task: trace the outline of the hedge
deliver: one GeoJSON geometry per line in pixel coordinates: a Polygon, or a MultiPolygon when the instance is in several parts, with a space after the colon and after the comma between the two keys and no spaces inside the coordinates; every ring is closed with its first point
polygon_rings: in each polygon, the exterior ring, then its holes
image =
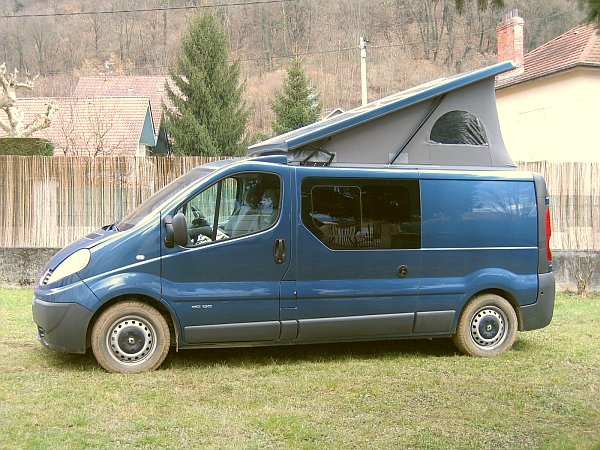
{"type": "Polygon", "coordinates": [[[0,155],[7,155],[30,156],[36,155],[45,156],[53,156],[54,143],[45,139],[37,138],[0,138],[0,155]]]}

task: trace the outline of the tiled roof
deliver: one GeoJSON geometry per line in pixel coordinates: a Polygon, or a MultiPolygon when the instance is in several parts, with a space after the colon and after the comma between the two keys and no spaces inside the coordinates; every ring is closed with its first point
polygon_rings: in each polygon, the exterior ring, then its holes
{"type": "Polygon", "coordinates": [[[74,96],[77,97],[93,97],[110,96],[125,97],[129,96],[134,97],[149,97],[152,110],[155,133],[158,134],[163,110],[163,101],[170,106],[170,102],[166,94],[165,87],[168,77],[164,76],[128,76],[106,75],[104,76],[85,76],[80,78],[76,86],[74,96]]]}
{"type": "Polygon", "coordinates": [[[548,75],[580,65],[600,67],[600,38],[592,24],[584,24],[574,28],[533,50],[524,56],[524,72],[514,77],[505,78],[496,83],[496,88],[498,89],[548,75]]]}
{"type": "MultiPolygon", "coordinates": [[[[47,103],[54,102],[57,108],[52,120],[50,127],[34,133],[34,137],[45,138],[55,143],[54,155],[85,156],[124,156],[135,155],[139,146],[145,119],[149,109],[149,99],[145,97],[97,97],[93,98],[51,97],[40,97],[36,98],[19,98],[17,105],[24,114],[26,124],[34,120],[37,114],[45,114],[47,103]]],[[[0,129],[0,136],[5,135],[0,129]]]]}

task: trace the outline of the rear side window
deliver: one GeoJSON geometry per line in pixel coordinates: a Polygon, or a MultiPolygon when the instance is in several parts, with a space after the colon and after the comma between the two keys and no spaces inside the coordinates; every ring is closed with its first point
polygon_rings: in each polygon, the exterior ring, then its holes
{"type": "Polygon", "coordinates": [[[537,209],[533,182],[507,181],[444,180],[422,180],[421,185],[423,200],[423,248],[532,247],[537,247],[537,209]]]}
{"type": "Polygon", "coordinates": [[[340,179],[308,178],[302,182],[302,219],[305,226],[330,249],[410,249],[421,248],[421,220],[419,184],[418,180],[340,179]]]}

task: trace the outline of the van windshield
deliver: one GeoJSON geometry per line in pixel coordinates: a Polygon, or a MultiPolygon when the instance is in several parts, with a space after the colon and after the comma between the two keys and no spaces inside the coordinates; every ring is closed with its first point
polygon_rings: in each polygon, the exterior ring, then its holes
{"type": "Polygon", "coordinates": [[[156,211],[164,203],[174,196],[188,187],[192,184],[214,172],[217,169],[203,167],[202,166],[194,169],[178,178],[155,193],[143,202],[135,209],[118,223],[118,229],[123,231],[134,227],[146,217],[156,211]]]}

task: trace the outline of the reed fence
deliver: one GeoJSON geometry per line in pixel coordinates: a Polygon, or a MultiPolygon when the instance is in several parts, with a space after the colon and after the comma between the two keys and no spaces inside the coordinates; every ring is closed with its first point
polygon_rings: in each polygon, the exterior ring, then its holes
{"type": "Polygon", "coordinates": [[[140,203],[165,185],[192,168],[219,158],[192,157],[166,158],[162,157],[84,157],[0,156],[0,230],[0,247],[61,247],[125,215],[140,203]]]}
{"type": "Polygon", "coordinates": [[[600,163],[567,162],[555,163],[541,161],[537,162],[519,162],[518,166],[520,170],[541,173],[545,178],[550,196],[552,227],[551,247],[557,250],[600,251],[600,163]]]}
{"type": "MultiPolygon", "coordinates": [[[[62,247],[84,235],[125,215],[145,199],[174,179],[196,166],[215,160],[215,158],[191,157],[114,157],[88,158],[82,157],[0,156],[0,247],[62,247]]],[[[551,199],[553,237],[552,248],[559,250],[600,250],[600,163],[567,163],[527,162],[518,164],[520,169],[542,173],[546,180],[551,199]]]]}

